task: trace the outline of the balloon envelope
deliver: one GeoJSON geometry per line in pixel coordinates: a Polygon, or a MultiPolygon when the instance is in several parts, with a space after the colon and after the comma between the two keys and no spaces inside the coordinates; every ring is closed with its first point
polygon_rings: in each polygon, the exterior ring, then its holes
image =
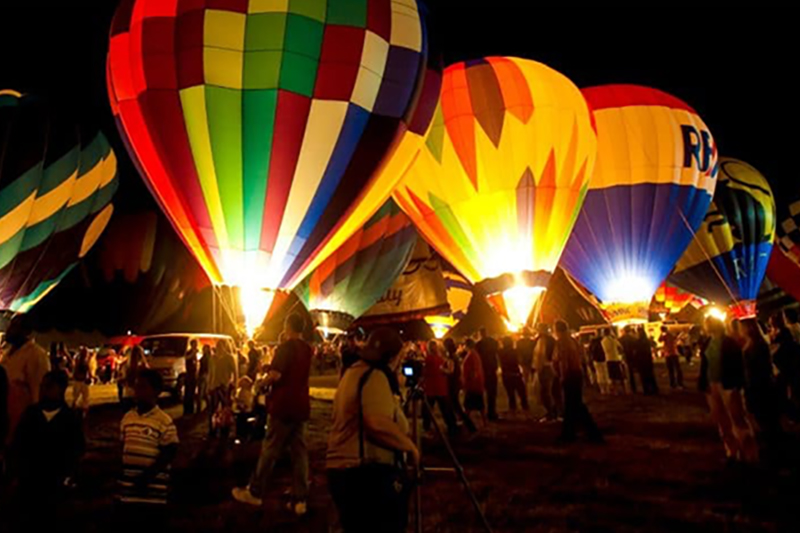
{"type": "Polygon", "coordinates": [[[729,158],[721,158],[719,180],[713,201],[695,238],[678,263],[670,279],[678,286],[720,304],[734,303],[734,315],[741,317],[755,315],[755,301],[764,278],[772,250],[776,227],[775,202],[770,186],[764,176],[747,163],[729,158]]]}
{"type": "Polygon", "coordinates": [[[424,147],[396,191],[394,196],[428,242],[473,285],[502,304],[513,326],[522,327],[556,266],[586,192],[596,153],[596,138],[589,110],[579,90],[565,76],[539,63],[518,58],[492,57],[453,65],[445,70],[440,101],[424,147]]]}
{"type": "Polygon", "coordinates": [[[440,78],[435,68],[428,68],[428,38],[417,0],[379,0],[276,2],[230,0],[198,2],[179,0],[123,0],[113,21],[107,67],[110,97],[119,126],[154,195],[213,283],[240,287],[250,330],[262,320],[269,303],[262,293],[295,286],[362,225],[385,202],[409,161],[416,154],[431,116],[440,78]]]}
{"type": "Polygon", "coordinates": [[[59,283],[93,246],[107,225],[113,212],[111,200],[118,186],[115,156],[106,138],[99,130],[79,126],[75,121],[60,117],[41,100],[9,91],[0,91],[0,310],[27,312],[59,283]]]}
{"type": "Polygon", "coordinates": [[[623,85],[610,85],[583,90],[593,111],[598,134],[598,158],[589,191],[562,259],[563,267],[602,302],[613,321],[619,322],[631,319],[646,320],[651,298],[690,242],[694,231],[701,223],[711,201],[716,182],[717,154],[713,139],[708,129],[696,112],[684,102],[663,92],[643,87],[623,85]]]}
{"type": "Polygon", "coordinates": [[[322,328],[329,331],[344,330],[378,301],[392,285],[397,277],[405,270],[416,244],[417,234],[411,222],[393,201],[389,200],[370,220],[296,288],[295,292],[322,328]]]}

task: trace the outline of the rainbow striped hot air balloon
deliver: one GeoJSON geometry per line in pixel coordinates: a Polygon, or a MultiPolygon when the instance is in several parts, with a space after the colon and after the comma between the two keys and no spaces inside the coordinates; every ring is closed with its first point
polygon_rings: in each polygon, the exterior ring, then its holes
{"type": "Polygon", "coordinates": [[[183,239],[216,285],[239,286],[249,331],[262,321],[274,289],[292,289],[336,250],[385,203],[402,174],[419,149],[434,108],[441,78],[429,49],[424,19],[417,0],[217,0],[209,3],[184,0],[123,0],[113,22],[108,60],[108,79],[112,106],[121,131],[148,184],[183,239]]]}
{"type": "Polygon", "coordinates": [[[594,113],[598,137],[597,163],[586,200],[563,256],[562,266],[601,301],[608,316],[615,322],[646,321],[652,297],[691,241],[708,208],[716,185],[717,151],[711,134],[697,113],[683,101],[655,89],[625,85],[611,85],[584,90],[584,94],[594,113]]]}
{"type": "Polygon", "coordinates": [[[441,98],[424,148],[394,194],[396,199],[430,244],[477,289],[488,296],[514,329],[522,327],[549,281],[569,235],[593,171],[596,149],[596,138],[589,109],[581,93],[566,77],[542,64],[518,58],[492,57],[453,65],[445,70],[441,98]]]}
{"type": "Polygon", "coordinates": [[[96,129],[82,128],[73,121],[58,118],[46,104],[34,97],[3,89],[0,93],[0,311],[27,312],[59,283],[93,246],[110,220],[113,210],[111,200],[118,186],[116,175],[116,158],[104,135],[96,129]]]}
{"type": "Polygon", "coordinates": [[[323,332],[340,332],[347,329],[355,319],[360,317],[374,305],[392,285],[397,277],[405,270],[416,245],[417,234],[411,222],[393,201],[389,200],[369,221],[295,289],[296,294],[309,310],[323,332]]]}
{"type": "Polygon", "coordinates": [[[720,304],[731,304],[731,314],[739,318],[754,317],[756,312],[756,300],[765,275],[772,251],[776,228],[775,201],[769,185],[764,176],[751,166],[735,159],[721,158],[719,180],[713,201],[695,238],[678,263],[670,279],[678,286],[720,304]]]}
{"type": "Polygon", "coordinates": [[[449,308],[449,312],[431,316],[426,316],[425,320],[431,328],[436,338],[442,338],[466,316],[473,296],[473,287],[463,276],[449,269],[442,270],[449,308]]]}

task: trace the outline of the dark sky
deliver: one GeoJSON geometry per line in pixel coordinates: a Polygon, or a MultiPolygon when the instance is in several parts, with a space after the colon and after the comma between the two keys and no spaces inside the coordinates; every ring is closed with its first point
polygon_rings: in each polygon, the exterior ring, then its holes
{"type": "MultiPolygon", "coordinates": [[[[643,84],[665,90],[689,102],[702,115],[716,137],[721,153],[748,161],[763,171],[774,185],[786,185],[793,175],[788,162],[797,111],[789,94],[795,92],[796,41],[791,16],[774,9],[764,10],[702,7],[697,1],[691,7],[647,5],[647,9],[624,7],[588,8],[563,2],[557,7],[547,7],[531,0],[431,0],[435,29],[447,63],[488,55],[513,55],[539,60],[568,75],[579,87],[618,82],[643,84]]],[[[59,0],[0,0],[0,86],[46,95],[61,105],[79,106],[89,120],[99,120],[122,153],[109,111],[104,80],[108,29],[116,0],[59,0]],[[17,2],[26,8],[9,7],[17,2]]],[[[120,153],[124,201],[134,205],[148,201],[147,194],[124,156],[120,153]]]]}

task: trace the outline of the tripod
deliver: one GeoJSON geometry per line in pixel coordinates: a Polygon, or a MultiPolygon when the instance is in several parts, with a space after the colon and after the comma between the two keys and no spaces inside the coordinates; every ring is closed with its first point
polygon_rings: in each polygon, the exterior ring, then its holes
{"type": "Polygon", "coordinates": [[[486,532],[492,533],[492,529],[469,482],[464,470],[455,453],[445,431],[435,416],[432,407],[425,396],[421,382],[411,388],[406,401],[411,407],[412,436],[420,453],[420,461],[414,466],[414,533],[422,533],[423,520],[422,513],[422,497],[421,484],[422,474],[425,469],[430,472],[439,471],[456,472],[486,532]],[[421,409],[425,409],[439,437],[443,443],[453,465],[452,468],[424,469],[422,465],[423,450],[422,445],[422,436],[419,430],[419,418],[421,409]]]}

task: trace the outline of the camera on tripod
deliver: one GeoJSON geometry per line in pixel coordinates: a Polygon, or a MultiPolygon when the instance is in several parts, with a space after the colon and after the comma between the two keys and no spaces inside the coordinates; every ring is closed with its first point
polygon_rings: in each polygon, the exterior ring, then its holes
{"type": "Polygon", "coordinates": [[[422,361],[411,359],[402,362],[402,373],[405,379],[406,385],[409,388],[415,388],[419,383],[421,379],[423,370],[423,365],[422,361]]]}

